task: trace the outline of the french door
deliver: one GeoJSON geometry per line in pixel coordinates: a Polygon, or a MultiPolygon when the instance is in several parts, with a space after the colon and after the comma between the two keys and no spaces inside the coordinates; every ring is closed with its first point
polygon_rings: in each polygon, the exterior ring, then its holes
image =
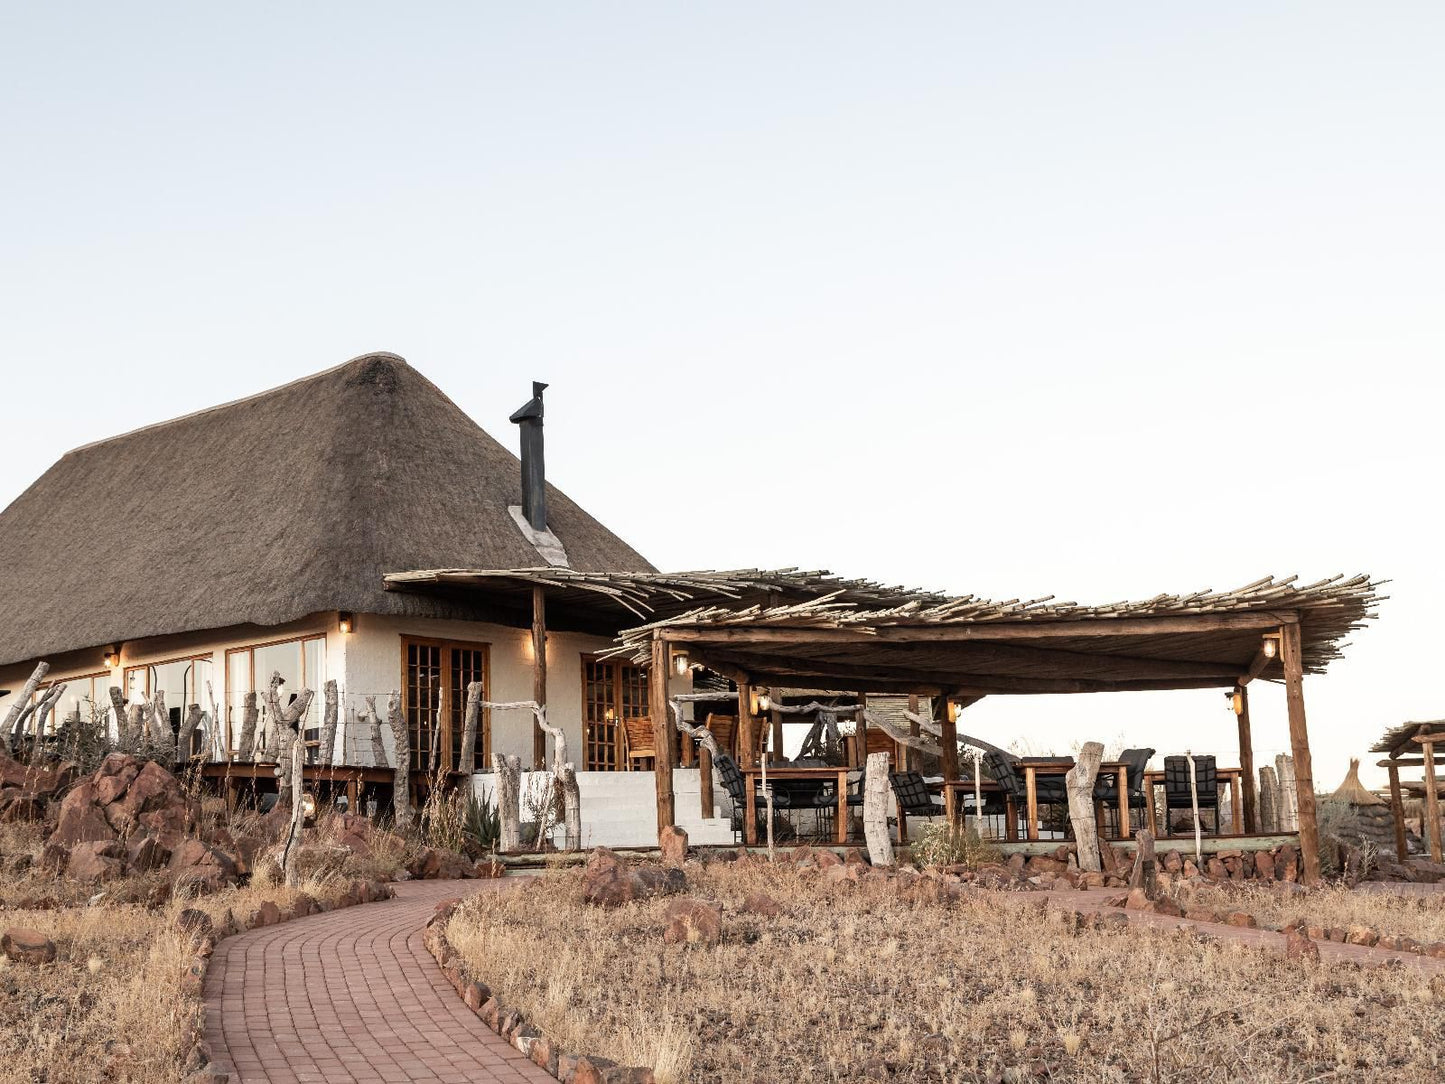
{"type": "Polygon", "coordinates": [[[484,644],[402,638],[403,706],[411,743],[411,769],[418,770],[475,771],[490,763],[490,716],[484,709],[479,716],[472,765],[460,764],[468,684],[480,681],[484,701],[488,694],[488,647],[484,644]]]}
{"type": "Polygon", "coordinates": [[[614,660],[601,660],[583,656],[583,695],[585,735],[585,769],[591,771],[615,771],[628,769],[625,747],[626,728],[630,720],[634,726],[649,721],[647,671],[643,668],[614,660]]]}

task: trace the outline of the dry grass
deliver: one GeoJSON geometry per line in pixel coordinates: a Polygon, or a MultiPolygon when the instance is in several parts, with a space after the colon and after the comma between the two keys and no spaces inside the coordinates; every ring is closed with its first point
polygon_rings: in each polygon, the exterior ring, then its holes
{"type": "Polygon", "coordinates": [[[690,872],[693,894],[724,904],[724,941],[715,948],[665,946],[660,937],[667,900],[654,900],[607,912],[583,904],[580,873],[554,870],[522,890],[467,903],[452,920],[448,936],[480,977],[568,1048],[659,1067],[661,1080],[741,1083],[788,1080],[946,1082],[1023,1079],[1032,1072],[1063,1080],[1152,1081],[1371,1079],[1379,1081],[1441,1079],[1445,1066],[1445,981],[1412,971],[1307,965],[1231,944],[1136,929],[1071,932],[1042,915],[1043,893],[1003,896],[980,893],[950,901],[876,884],[828,885],[791,869],[748,863],[690,872]],[[744,895],[764,890],[784,905],[783,915],[769,919],[739,911],[744,895]]]}
{"type": "Polygon", "coordinates": [[[1268,886],[1245,884],[1181,886],[1179,898],[1182,905],[1203,907],[1218,911],[1243,910],[1253,914],[1261,925],[1283,927],[1299,919],[1329,927],[1372,926],[1384,934],[1407,936],[1421,942],[1445,941],[1445,894],[1401,895],[1386,890],[1352,889],[1341,886],[1327,886],[1315,889],[1303,895],[1286,897],[1268,886]]]}
{"type": "MultiPolygon", "coordinates": [[[[31,868],[18,875],[0,874],[0,928],[19,926],[35,928],[57,943],[57,961],[40,967],[0,961],[0,1082],[19,1084],[78,1084],[108,1079],[139,1084],[171,1084],[181,1078],[181,1066],[201,1021],[200,1003],[179,993],[192,954],[191,944],[176,932],[176,917],[186,906],[204,910],[219,922],[228,912],[241,917],[268,899],[285,909],[296,893],[279,885],[275,865],[259,856],[249,885],[197,897],[173,898],[163,872],[125,878],[96,889],[31,868]],[[28,899],[58,900],[59,908],[23,909],[16,905],[28,899]]],[[[309,871],[300,890],[319,900],[336,899],[353,877],[384,876],[396,868],[385,846],[367,860],[322,861],[309,871]]],[[[42,841],[33,826],[0,825],[0,851],[11,864],[20,853],[38,856],[42,841]]]]}

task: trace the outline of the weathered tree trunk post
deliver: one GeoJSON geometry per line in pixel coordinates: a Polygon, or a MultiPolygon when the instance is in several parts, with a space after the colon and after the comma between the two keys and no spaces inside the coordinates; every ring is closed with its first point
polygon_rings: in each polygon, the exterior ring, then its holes
{"type": "Polygon", "coordinates": [[[37,746],[45,731],[46,722],[48,718],[66,687],[66,683],[63,682],[51,685],[35,709],[33,731],[37,746]]]}
{"type": "Polygon", "coordinates": [[[1093,792],[1104,749],[1101,742],[1086,742],[1082,748],[1075,766],[1066,773],[1065,780],[1070,818],[1075,836],[1078,867],[1083,872],[1101,872],[1101,860],[1093,792]]]}
{"type": "Polygon", "coordinates": [[[1252,835],[1259,831],[1258,822],[1251,726],[1248,697],[1248,685],[1236,686],[1235,693],[1239,698],[1239,709],[1237,718],[1241,775],[1242,807],[1244,831],[1252,835]]]}
{"type": "Polygon", "coordinates": [[[178,764],[184,763],[190,760],[192,755],[191,749],[193,742],[193,736],[201,720],[202,714],[200,704],[190,704],[176,736],[176,758],[178,764]]]}
{"type": "MultiPolygon", "coordinates": [[[[532,627],[531,631],[533,654],[533,700],[540,707],[546,708],[547,700],[546,614],[545,591],[542,585],[534,584],[532,590],[532,627]]],[[[546,734],[539,728],[533,727],[533,769],[540,771],[546,769],[546,734]]]]}
{"type": "MultiPolygon", "coordinates": [[[[1436,863],[1442,862],[1442,827],[1435,769],[1434,746],[1433,741],[1421,741],[1424,791],[1423,810],[1425,836],[1432,860],[1436,863]]],[[[1303,825],[1304,818],[1302,813],[1301,824],[1303,825]]],[[[1301,837],[1303,849],[1303,828],[1301,837]]]]}
{"type": "Polygon", "coordinates": [[[298,721],[298,733],[291,742],[289,771],[290,777],[289,787],[292,797],[290,827],[283,855],[284,884],[289,888],[299,888],[300,882],[298,859],[301,846],[305,813],[303,797],[304,791],[304,743],[300,738],[298,721]]]}
{"type": "Polygon", "coordinates": [[[944,694],[934,698],[934,718],[939,727],[939,738],[941,769],[946,783],[958,782],[960,776],[956,719],[950,709],[950,698],[944,694]]]}
{"type": "Polygon", "coordinates": [[[1387,769],[1390,788],[1390,801],[1397,857],[1402,864],[1408,860],[1408,852],[1405,828],[1405,818],[1398,767],[1391,766],[1387,769]]]}
{"type": "MultiPolygon", "coordinates": [[[[1189,770],[1192,816],[1195,841],[1195,864],[1203,866],[1200,815],[1198,800],[1197,779],[1195,762],[1191,750],[1186,750],[1186,756],[1189,770]]],[[[1218,808],[1216,804],[1216,833],[1218,828],[1218,808]]]]}
{"type": "Polygon", "coordinates": [[[324,685],[323,691],[324,695],[323,722],[320,750],[320,764],[329,768],[333,762],[339,707],[339,702],[337,684],[335,680],[327,680],[324,685]]]}
{"type": "Polygon", "coordinates": [[[369,720],[369,724],[373,766],[384,768],[388,766],[388,760],[386,754],[381,721],[377,713],[375,696],[365,696],[364,701],[367,706],[367,716],[369,720]]]}
{"type": "Polygon", "coordinates": [[[1259,812],[1261,831],[1267,834],[1274,834],[1281,830],[1279,815],[1279,786],[1274,768],[1266,764],[1259,769],[1259,812]]]}
{"type": "Polygon", "coordinates": [[[128,729],[125,702],[119,687],[112,685],[108,691],[115,723],[117,748],[123,751],[127,751],[128,741],[128,729]]]}
{"type": "Polygon", "coordinates": [[[1277,754],[1275,759],[1276,777],[1279,788],[1276,805],[1277,830],[1281,832],[1295,831],[1298,827],[1298,812],[1295,775],[1293,758],[1285,754],[1277,754]]]}
{"type": "MultiPolygon", "coordinates": [[[[571,852],[581,848],[580,791],[576,779],[575,766],[569,761],[566,735],[564,728],[551,726],[548,721],[545,706],[534,705],[535,726],[545,735],[550,734],[553,740],[552,783],[562,794],[564,807],[563,820],[565,831],[565,848],[571,852]]],[[[539,831],[538,849],[542,848],[542,838],[539,831]]],[[[667,712],[667,705],[664,701],[663,712],[667,712]]]]}
{"type": "Polygon", "coordinates": [[[40,661],[14,700],[0,725],[0,741],[8,739],[26,708],[30,706],[31,698],[40,683],[49,671],[50,667],[47,662],[40,661]]]}
{"type": "Polygon", "coordinates": [[[1136,857],[1130,879],[1130,888],[1143,888],[1148,899],[1157,899],[1159,891],[1154,837],[1152,831],[1141,828],[1136,834],[1137,846],[1136,857]]]}
{"type": "Polygon", "coordinates": [[[141,703],[130,704],[127,712],[126,733],[126,753],[139,754],[144,750],[147,723],[146,718],[147,706],[141,703]]]}
{"type": "Polygon", "coordinates": [[[496,777],[495,794],[500,824],[500,848],[503,853],[513,853],[520,849],[520,785],[521,757],[509,756],[498,753],[493,756],[493,764],[496,777]]]}
{"type": "MultiPolygon", "coordinates": [[[[917,693],[908,695],[909,732],[911,737],[916,738],[920,737],[921,733],[920,723],[917,717],[920,710],[920,699],[917,693]]],[[[917,770],[921,765],[921,755],[918,750],[900,742],[899,749],[900,758],[905,770],[917,770]]]]}
{"type": "Polygon", "coordinates": [[[478,726],[481,711],[482,687],[481,682],[472,682],[467,685],[463,732],[459,760],[459,770],[469,776],[475,774],[475,755],[478,726]]]}
{"type": "Polygon", "coordinates": [[[737,762],[741,768],[749,768],[757,766],[754,755],[755,745],[755,722],[752,710],[751,698],[752,692],[751,685],[740,681],[737,686],[738,714],[738,755],[737,762]]]}
{"type": "Polygon", "coordinates": [[[238,748],[239,759],[244,762],[255,762],[256,732],[259,712],[256,691],[244,693],[242,715],[242,728],[238,748]]]}
{"type": "Polygon", "coordinates": [[[165,702],[165,691],[157,688],[151,703],[149,731],[150,756],[165,761],[173,761],[175,736],[170,729],[169,712],[165,702]]]}
{"type": "Polygon", "coordinates": [[[394,797],[393,801],[396,825],[401,828],[407,828],[411,822],[411,809],[409,787],[411,754],[409,733],[402,709],[400,692],[394,691],[389,695],[388,710],[388,722],[393,733],[396,764],[394,779],[394,797]]]}
{"type": "Polygon", "coordinates": [[[887,822],[889,786],[888,777],[888,756],[885,751],[868,755],[865,764],[863,817],[865,839],[872,864],[876,867],[888,867],[894,864],[894,855],[887,822]]]}
{"type": "Polygon", "coordinates": [[[1306,886],[1318,885],[1321,876],[1318,831],[1316,815],[1311,753],[1308,737],[1302,685],[1303,664],[1300,626],[1297,621],[1281,626],[1281,636],[1294,775],[1303,876],[1306,886]]]}
{"type": "Polygon", "coordinates": [[[672,752],[674,744],[669,723],[668,697],[668,643],[660,638],[653,638],[649,679],[649,707],[652,714],[655,751],[656,810],[658,831],[676,824],[672,752]]]}
{"type": "Polygon", "coordinates": [[[282,750],[286,755],[278,761],[278,790],[281,803],[289,802],[294,807],[300,805],[303,788],[298,782],[302,777],[300,770],[291,771],[295,755],[300,755],[304,765],[304,743],[302,731],[304,720],[315,692],[307,688],[301,689],[292,703],[282,709],[279,699],[279,689],[283,683],[278,672],[273,672],[268,691],[267,705],[273,725],[282,736],[282,750]]]}

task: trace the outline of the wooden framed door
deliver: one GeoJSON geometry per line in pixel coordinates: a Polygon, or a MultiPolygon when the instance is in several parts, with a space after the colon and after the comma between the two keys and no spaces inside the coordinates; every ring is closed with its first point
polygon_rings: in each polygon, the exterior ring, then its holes
{"type": "Polygon", "coordinates": [[[479,719],[476,744],[472,765],[460,765],[467,687],[474,680],[482,683],[484,700],[489,694],[489,653],[487,644],[432,640],[402,637],[402,672],[403,708],[411,743],[411,769],[417,771],[474,771],[490,762],[490,713],[484,709],[479,719]]]}
{"type": "Polygon", "coordinates": [[[582,662],[584,725],[585,771],[615,771],[628,769],[625,734],[627,720],[649,719],[647,671],[643,668],[617,661],[584,656],[582,662]]]}

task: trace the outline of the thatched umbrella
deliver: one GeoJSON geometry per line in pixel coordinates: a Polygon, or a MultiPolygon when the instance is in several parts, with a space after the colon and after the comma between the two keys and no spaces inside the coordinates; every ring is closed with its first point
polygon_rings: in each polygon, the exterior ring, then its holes
{"type": "Polygon", "coordinates": [[[1330,802],[1336,802],[1348,807],[1357,820],[1359,834],[1382,850],[1387,851],[1394,847],[1394,821],[1388,802],[1365,788],[1360,781],[1358,773],[1360,761],[1352,757],[1348,773],[1341,784],[1330,797],[1330,802]]]}

